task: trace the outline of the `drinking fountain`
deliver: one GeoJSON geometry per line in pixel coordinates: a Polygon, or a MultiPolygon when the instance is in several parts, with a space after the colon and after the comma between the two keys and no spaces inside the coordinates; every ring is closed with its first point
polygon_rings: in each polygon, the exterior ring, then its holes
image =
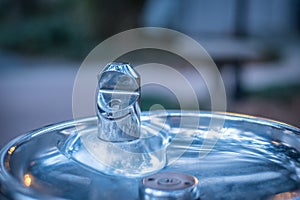
{"type": "Polygon", "coordinates": [[[9,142],[0,152],[0,199],[109,199],[179,200],[201,199],[300,199],[300,129],[280,122],[245,115],[230,113],[174,110],[145,112],[140,112],[140,76],[129,63],[109,63],[98,76],[98,86],[95,100],[97,116],[63,122],[48,126],[32,131],[9,142]],[[210,125],[213,120],[222,121],[222,126],[216,128],[210,125]]]}

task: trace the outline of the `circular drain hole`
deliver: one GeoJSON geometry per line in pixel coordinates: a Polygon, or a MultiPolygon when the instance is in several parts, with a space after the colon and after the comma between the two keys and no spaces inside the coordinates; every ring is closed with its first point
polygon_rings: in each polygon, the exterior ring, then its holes
{"type": "Polygon", "coordinates": [[[181,200],[190,199],[188,200],[195,199],[199,199],[199,191],[198,180],[196,177],[186,174],[175,172],[162,172],[164,173],[159,173],[143,178],[139,193],[140,195],[140,199],[154,200],[170,198],[171,199],[175,198],[176,199],[183,199],[181,200]]]}

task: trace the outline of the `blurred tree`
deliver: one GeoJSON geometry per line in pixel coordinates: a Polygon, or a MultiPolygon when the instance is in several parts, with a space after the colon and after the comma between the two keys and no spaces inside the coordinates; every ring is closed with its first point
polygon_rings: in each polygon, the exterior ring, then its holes
{"type": "Polygon", "coordinates": [[[143,2],[142,0],[130,0],[126,1],[118,0],[88,0],[84,1],[78,0],[46,0],[42,1],[38,0],[0,0],[0,49],[7,49],[24,53],[37,54],[49,54],[63,56],[70,56],[76,58],[81,59],[95,46],[104,39],[119,32],[130,28],[134,28],[138,26],[139,17],[143,2]]]}
{"type": "Polygon", "coordinates": [[[300,1],[296,0],[294,0],[295,2],[296,7],[295,5],[296,12],[294,13],[297,13],[296,19],[297,19],[296,23],[297,21],[297,29],[299,34],[300,32],[300,1]]]}
{"type": "Polygon", "coordinates": [[[135,28],[137,27],[139,22],[139,17],[145,0],[130,0],[126,1],[120,0],[89,0],[85,2],[87,2],[89,10],[91,11],[92,22],[93,26],[93,34],[96,39],[104,39],[112,35],[128,29],[135,28]]]}

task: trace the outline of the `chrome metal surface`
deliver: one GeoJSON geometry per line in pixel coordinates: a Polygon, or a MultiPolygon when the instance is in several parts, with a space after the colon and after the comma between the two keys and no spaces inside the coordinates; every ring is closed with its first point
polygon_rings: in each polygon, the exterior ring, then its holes
{"type": "Polygon", "coordinates": [[[198,180],[196,177],[186,174],[175,172],[162,172],[143,178],[140,188],[139,192],[140,196],[140,199],[147,200],[156,200],[169,199],[192,200],[199,199],[200,191],[199,192],[198,180]]]}
{"type": "Polygon", "coordinates": [[[161,169],[165,166],[166,160],[166,138],[164,132],[151,129],[151,125],[141,130],[140,113],[139,101],[140,97],[140,77],[130,64],[126,63],[112,63],[107,65],[98,77],[98,91],[96,100],[98,121],[98,131],[79,131],[78,135],[69,139],[64,147],[66,153],[75,161],[86,166],[110,175],[131,176],[141,176],[161,169]],[[77,151],[72,150],[77,147],[77,151]]]}
{"type": "Polygon", "coordinates": [[[35,130],[12,141],[0,151],[0,193],[9,199],[72,199],[76,200],[121,199],[135,200],[139,199],[139,187],[143,178],[152,174],[167,172],[174,172],[192,175],[199,180],[201,200],[228,199],[282,199],[291,197],[295,199],[300,198],[300,129],[278,122],[243,115],[201,112],[169,111],[165,113],[155,112],[141,114],[141,124],[145,127],[152,126],[151,130],[161,129],[163,125],[167,133],[168,147],[165,153],[167,163],[163,169],[148,174],[133,177],[116,175],[110,175],[99,168],[93,168],[75,160],[79,158],[88,158],[78,134],[83,133],[97,133],[97,117],[61,123],[35,130]],[[210,121],[215,118],[224,118],[224,126],[219,130],[218,141],[211,149],[210,153],[203,157],[199,157],[200,152],[208,146],[202,146],[205,140],[211,140],[208,136],[210,121]],[[196,129],[191,129],[188,123],[182,127],[180,122],[184,119],[199,119],[199,123],[196,129]],[[176,152],[182,152],[180,157],[174,158],[176,152]],[[191,141],[188,146],[184,141],[191,141]],[[69,142],[76,142],[73,144],[66,144],[69,142]],[[71,139],[79,137],[78,140],[71,139]]]}
{"type": "Polygon", "coordinates": [[[103,140],[113,142],[130,141],[139,138],[140,134],[140,108],[139,104],[140,94],[140,77],[130,64],[126,63],[112,63],[107,65],[98,77],[98,92],[96,101],[97,103],[98,117],[99,123],[98,121],[99,132],[98,137],[103,140]]]}

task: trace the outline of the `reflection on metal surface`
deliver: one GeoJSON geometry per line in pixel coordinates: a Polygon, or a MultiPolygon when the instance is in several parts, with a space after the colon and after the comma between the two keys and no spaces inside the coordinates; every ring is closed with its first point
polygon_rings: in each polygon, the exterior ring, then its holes
{"type": "Polygon", "coordinates": [[[30,174],[25,174],[23,178],[24,185],[28,187],[30,187],[32,183],[32,178],[30,174]]]}
{"type": "Polygon", "coordinates": [[[140,187],[139,193],[140,199],[147,200],[160,200],[171,199],[192,200],[199,199],[200,192],[199,191],[199,182],[197,178],[188,174],[186,174],[175,172],[165,172],[161,173],[158,173],[144,178],[140,187]]]}
{"type": "Polygon", "coordinates": [[[271,143],[275,145],[280,145],[281,143],[277,141],[272,140],[271,143]]]}
{"type": "Polygon", "coordinates": [[[238,113],[226,112],[217,112],[215,113],[222,114],[226,114],[232,116],[239,117],[243,117],[251,119],[256,119],[257,117],[245,114],[238,113]]]}
{"type": "Polygon", "coordinates": [[[9,156],[10,155],[15,151],[16,147],[17,146],[12,146],[8,151],[9,156]]]}
{"type": "Polygon", "coordinates": [[[216,112],[214,113],[221,114],[225,114],[229,116],[245,118],[249,119],[253,119],[257,121],[257,122],[266,123],[272,123],[272,125],[277,125],[277,126],[279,125],[290,128],[294,129],[299,130],[299,128],[295,126],[279,121],[263,117],[252,116],[250,115],[238,113],[226,112],[216,112]]]}
{"type": "Polygon", "coordinates": [[[140,108],[139,104],[140,94],[140,78],[138,74],[130,64],[124,63],[109,63],[99,75],[98,86],[98,92],[96,102],[97,106],[99,133],[98,137],[102,140],[110,142],[114,142],[131,141],[140,138],[140,108]]]}
{"type": "MultiPolygon", "coordinates": [[[[124,163],[113,162],[112,158],[108,153],[129,142],[121,142],[113,149],[100,143],[95,143],[98,147],[94,148],[100,156],[107,156],[107,164],[113,164],[111,168],[106,167],[93,156],[86,147],[85,142],[97,141],[98,130],[96,117],[58,124],[34,131],[10,143],[0,151],[0,191],[3,195],[17,197],[13,199],[46,199],[45,195],[51,199],[140,199],[138,189],[141,184],[141,179],[154,173],[152,169],[156,169],[157,173],[174,172],[192,175],[199,180],[201,200],[228,199],[296,199],[300,197],[300,181],[299,177],[300,163],[300,130],[266,121],[238,116],[201,112],[188,112],[168,111],[163,114],[159,112],[143,113],[141,117],[142,131],[146,125],[148,134],[161,134],[147,141],[148,137],[142,137],[129,143],[136,148],[129,150],[123,148],[125,153],[117,154],[124,163]],[[211,119],[220,117],[225,119],[224,128],[217,132],[221,135],[211,152],[199,160],[199,153],[204,141],[207,140],[207,133],[211,119]],[[161,154],[162,158],[163,169],[151,166],[151,162],[138,162],[146,160],[152,155],[158,152],[160,146],[171,142],[175,145],[166,147],[166,152],[161,154]],[[190,119],[201,119],[196,130],[188,124],[181,125],[181,118],[190,119]],[[126,170],[120,175],[118,168],[121,164],[126,168],[134,168],[134,176],[126,170]],[[151,155],[139,151],[142,145],[139,141],[145,141],[151,155]],[[186,151],[177,159],[172,162],[173,157],[184,149],[186,151]],[[161,127],[161,122],[165,122],[164,130],[156,129],[156,124],[161,127]],[[145,171],[141,171],[140,163],[147,167],[145,171]],[[81,127],[80,131],[76,131],[75,125],[81,127]],[[7,152],[12,152],[14,145],[15,149],[11,155],[7,152]],[[137,154],[144,156],[138,158],[137,154]],[[151,173],[146,173],[150,169],[151,173]]],[[[157,187],[180,186],[180,179],[176,177],[157,179],[157,187]]]]}
{"type": "Polygon", "coordinates": [[[295,200],[299,199],[300,193],[300,191],[295,191],[293,192],[288,192],[280,193],[276,195],[275,195],[268,199],[269,200],[295,200]]]}

